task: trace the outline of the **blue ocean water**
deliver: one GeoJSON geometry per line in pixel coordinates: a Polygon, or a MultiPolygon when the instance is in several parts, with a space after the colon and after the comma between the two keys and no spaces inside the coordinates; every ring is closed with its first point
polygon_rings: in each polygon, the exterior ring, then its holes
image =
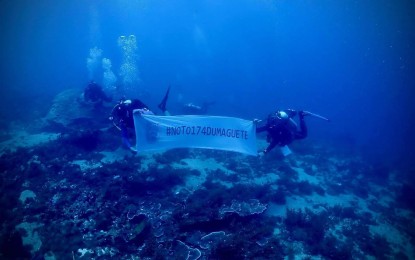
{"type": "Polygon", "coordinates": [[[174,88],[172,92],[178,102],[216,101],[211,113],[222,115],[233,115],[246,118],[261,117],[278,108],[304,109],[323,114],[334,121],[329,125],[310,121],[311,137],[352,140],[367,152],[376,151],[383,155],[401,159],[414,144],[411,132],[413,114],[411,88],[414,79],[413,22],[414,1],[368,1],[321,1],[316,3],[309,1],[195,1],[191,3],[187,1],[87,1],[76,1],[57,3],[42,0],[35,4],[28,1],[2,2],[1,15],[2,36],[1,87],[3,95],[3,115],[8,118],[7,107],[23,111],[20,101],[36,109],[36,99],[45,102],[63,89],[83,86],[87,80],[86,60],[90,48],[97,47],[103,50],[103,56],[110,58],[115,68],[120,66],[121,54],[116,42],[119,36],[134,34],[138,42],[138,65],[141,81],[137,88],[147,93],[147,100],[155,104],[170,83],[174,88]]]}
{"type": "MultiPolygon", "coordinates": [[[[360,155],[370,165],[380,165],[401,171],[403,175],[409,176],[414,172],[413,164],[415,140],[413,136],[415,110],[413,106],[415,74],[415,34],[415,2],[411,0],[347,1],[322,0],[318,1],[235,0],[225,1],[198,0],[194,1],[136,0],[92,1],[0,1],[0,96],[1,128],[9,137],[17,125],[24,128],[47,115],[56,95],[66,90],[75,88],[82,91],[91,79],[104,84],[103,70],[99,68],[92,78],[88,73],[87,60],[93,47],[102,49],[102,56],[111,60],[113,70],[120,84],[122,77],[120,73],[123,62],[123,52],[118,43],[119,37],[134,35],[137,41],[136,64],[138,81],[124,93],[129,98],[140,98],[154,110],[170,84],[171,88],[168,106],[172,114],[180,114],[182,105],[189,102],[200,104],[212,101],[208,114],[239,117],[244,119],[265,118],[272,111],[289,108],[311,111],[331,119],[329,123],[313,118],[306,118],[309,130],[308,143],[329,147],[331,155],[345,151],[350,155],[360,155]]],[[[319,150],[308,149],[309,154],[331,156],[319,150]]],[[[186,225],[181,231],[192,228],[186,225]]]]}

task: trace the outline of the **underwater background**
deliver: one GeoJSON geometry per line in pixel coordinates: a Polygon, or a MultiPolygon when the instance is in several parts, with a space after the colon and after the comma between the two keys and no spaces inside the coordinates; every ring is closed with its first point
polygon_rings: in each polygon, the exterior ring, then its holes
{"type": "MultiPolygon", "coordinates": [[[[85,1],[8,1],[0,0],[0,58],[1,223],[0,258],[9,259],[54,258],[58,259],[157,258],[164,259],[299,258],[349,259],[365,257],[405,259],[414,259],[415,152],[413,91],[415,79],[415,2],[411,0],[345,1],[200,0],[192,1],[143,0],[85,1]],[[155,111],[168,86],[172,86],[167,107],[172,114],[182,114],[181,107],[187,103],[211,103],[208,114],[262,120],[275,110],[288,108],[311,111],[331,119],[330,123],[307,117],[309,137],[292,145],[294,154],[284,158],[276,152],[260,158],[219,151],[184,149],[134,156],[121,147],[119,134],[108,119],[111,109],[122,96],[141,99],[155,111]],[[113,98],[113,104],[104,106],[99,113],[89,111],[85,121],[65,124],[60,118],[71,118],[69,97],[80,95],[90,80],[97,81],[113,98]],[[384,232],[374,232],[374,226],[382,226],[384,232]],[[107,67],[102,67],[101,58],[106,59],[107,67]],[[125,86],[117,93],[114,86],[125,86]]],[[[262,136],[259,147],[266,146],[262,136]]]]}

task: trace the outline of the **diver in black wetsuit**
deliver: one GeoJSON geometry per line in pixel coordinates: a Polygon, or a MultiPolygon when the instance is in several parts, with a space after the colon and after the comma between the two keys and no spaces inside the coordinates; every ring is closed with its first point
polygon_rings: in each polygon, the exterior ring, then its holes
{"type": "Polygon", "coordinates": [[[83,97],[83,102],[87,103],[92,104],[96,107],[102,105],[103,102],[111,102],[112,98],[106,95],[101,86],[96,83],[97,82],[91,81],[84,90],[83,97]]]}
{"type": "MultiPolygon", "coordinates": [[[[148,114],[155,115],[151,110],[149,110],[148,106],[138,99],[134,99],[130,100],[121,100],[113,109],[110,116],[110,120],[112,120],[114,125],[121,131],[122,139],[123,143],[128,149],[134,153],[138,152],[131,144],[129,140],[129,132],[134,129],[134,124],[133,111],[138,109],[143,114],[148,114]]],[[[158,106],[162,110],[165,115],[169,115],[166,106],[170,89],[169,87],[162,101],[158,106]]]]}
{"type": "Polygon", "coordinates": [[[308,114],[303,111],[297,111],[290,109],[285,110],[279,110],[273,113],[268,116],[267,121],[265,125],[256,129],[256,132],[259,133],[267,131],[267,140],[269,143],[268,147],[261,152],[259,152],[259,157],[270,151],[277,145],[282,147],[291,143],[295,140],[299,139],[303,139],[307,137],[307,128],[305,123],[304,116],[308,114]],[[300,124],[300,130],[298,130],[296,122],[292,118],[298,113],[300,124]]]}
{"type": "Polygon", "coordinates": [[[137,109],[141,109],[144,111],[148,111],[149,114],[153,114],[143,102],[137,99],[129,100],[121,100],[113,109],[111,113],[110,120],[112,120],[114,125],[121,131],[122,140],[125,146],[134,153],[136,153],[135,148],[131,144],[129,140],[129,129],[134,129],[133,111],[137,109]]]}

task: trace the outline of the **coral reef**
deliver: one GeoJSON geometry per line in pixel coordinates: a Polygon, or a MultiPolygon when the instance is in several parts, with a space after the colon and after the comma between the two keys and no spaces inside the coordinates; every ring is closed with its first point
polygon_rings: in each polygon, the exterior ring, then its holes
{"type": "Polygon", "coordinates": [[[133,259],[138,257],[145,259],[309,259],[317,258],[332,259],[361,259],[370,257],[378,259],[412,259],[415,233],[412,186],[405,182],[396,182],[393,170],[369,166],[359,158],[334,156],[325,150],[315,156],[308,154],[305,148],[297,155],[281,160],[259,159],[221,151],[190,149],[177,149],[158,153],[133,155],[118,148],[120,144],[118,133],[113,129],[70,123],[69,119],[59,130],[58,137],[34,146],[5,150],[0,156],[0,179],[1,197],[0,258],[9,259],[47,258],[66,259],[133,259]],[[375,172],[381,172],[382,181],[375,181],[375,172]]]}
{"type": "Polygon", "coordinates": [[[108,121],[107,115],[108,113],[108,108],[103,106],[97,107],[84,105],[79,101],[82,93],[82,91],[75,89],[68,89],[58,94],[53,100],[51,107],[46,116],[42,119],[43,123],[42,126],[44,131],[53,132],[62,132],[69,128],[82,129],[97,129],[107,125],[108,121]]]}

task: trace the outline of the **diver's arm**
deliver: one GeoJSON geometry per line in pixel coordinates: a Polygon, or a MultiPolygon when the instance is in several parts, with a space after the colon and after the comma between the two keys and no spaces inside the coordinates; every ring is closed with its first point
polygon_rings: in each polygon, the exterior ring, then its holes
{"type": "Polygon", "coordinates": [[[136,148],[132,146],[130,142],[129,141],[128,135],[128,131],[126,127],[124,125],[122,128],[121,126],[122,140],[123,144],[134,154],[138,153],[137,152],[136,148]]]}
{"type": "Polygon", "coordinates": [[[274,140],[272,141],[271,142],[266,149],[263,150],[263,152],[264,154],[269,152],[274,148],[275,148],[276,145],[277,147],[278,142],[274,140]]]}
{"type": "Polygon", "coordinates": [[[256,133],[260,133],[266,131],[267,131],[268,127],[266,124],[265,126],[259,127],[256,128],[256,133]]]}

